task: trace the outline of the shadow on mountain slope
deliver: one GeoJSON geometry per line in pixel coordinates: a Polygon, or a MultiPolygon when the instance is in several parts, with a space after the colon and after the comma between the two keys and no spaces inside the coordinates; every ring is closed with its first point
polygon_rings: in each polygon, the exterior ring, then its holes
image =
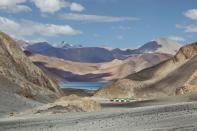
{"type": "Polygon", "coordinates": [[[76,82],[74,81],[81,82],[90,82],[105,81],[103,78],[104,77],[108,77],[112,75],[109,73],[92,74],[92,73],[82,75],[76,74],[71,73],[73,72],[65,71],[60,69],[47,67],[44,65],[47,63],[41,62],[34,62],[34,64],[41,68],[45,73],[52,77],[52,79],[54,79],[53,76],[54,76],[60,80],[60,81],[65,80],[69,81],[70,82],[76,82]]]}

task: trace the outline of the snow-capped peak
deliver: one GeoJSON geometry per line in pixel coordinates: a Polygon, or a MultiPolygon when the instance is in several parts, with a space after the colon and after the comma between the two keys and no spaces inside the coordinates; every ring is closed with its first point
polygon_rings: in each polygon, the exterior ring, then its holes
{"type": "Polygon", "coordinates": [[[141,47],[139,49],[141,53],[147,53],[151,52],[166,53],[171,54],[173,55],[177,53],[177,51],[181,48],[181,44],[180,44],[176,41],[166,38],[157,38],[147,43],[141,47]]]}
{"type": "Polygon", "coordinates": [[[64,41],[63,40],[60,44],[56,44],[55,47],[60,48],[68,49],[69,48],[82,48],[83,46],[82,45],[78,45],[70,44],[64,41]]]}

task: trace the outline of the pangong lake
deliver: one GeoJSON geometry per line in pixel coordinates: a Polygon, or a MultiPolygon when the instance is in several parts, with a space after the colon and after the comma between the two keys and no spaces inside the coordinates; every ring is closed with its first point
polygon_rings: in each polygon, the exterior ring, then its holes
{"type": "Polygon", "coordinates": [[[59,86],[62,88],[66,88],[79,89],[96,90],[104,86],[106,83],[102,82],[71,82],[65,83],[61,82],[60,84],[59,82],[59,86]]]}

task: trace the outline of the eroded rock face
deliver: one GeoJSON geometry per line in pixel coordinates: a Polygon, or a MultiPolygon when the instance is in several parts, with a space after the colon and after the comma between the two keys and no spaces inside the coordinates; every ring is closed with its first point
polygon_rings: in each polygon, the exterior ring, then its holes
{"type": "MultiPolygon", "coordinates": [[[[46,102],[54,100],[54,98],[58,98],[61,94],[61,92],[58,87],[56,83],[55,83],[51,80],[37,67],[29,60],[23,52],[9,36],[3,33],[0,33],[0,76],[1,76],[7,79],[11,82],[21,87],[11,91],[25,97],[33,99],[37,101],[44,102],[46,102]]],[[[3,84],[2,87],[0,88],[3,88],[3,84]]]]}
{"type": "Polygon", "coordinates": [[[188,80],[186,83],[185,81],[185,83],[182,87],[178,88],[177,87],[176,93],[177,95],[182,94],[193,92],[195,91],[196,93],[197,89],[197,70],[195,70],[195,71],[192,75],[188,80]]]}
{"type": "Polygon", "coordinates": [[[30,113],[33,112],[34,114],[41,113],[46,113],[53,114],[60,113],[77,112],[91,112],[100,111],[101,109],[101,107],[99,103],[86,97],[83,98],[75,96],[65,96],[57,100],[53,103],[46,104],[37,108],[33,109],[26,113],[30,113]]]}
{"type": "Polygon", "coordinates": [[[191,58],[197,54],[197,43],[192,43],[194,44],[190,44],[185,46],[181,48],[180,49],[178,53],[176,54],[174,58],[178,61],[183,61],[191,58]]]}
{"type": "Polygon", "coordinates": [[[196,77],[197,63],[197,43],[192,43],[194,44],[187,45],[181,48],[177,54],[172,58],[155,66],[152,67],[130,75],[124,79],[118,80],[97,91],[95,95],[98,96],[111,98],[114,97],[125,97],[146,98],[157,97],[173,95],[179,94],[183,94],[189,92],[197,91],[196,89],[197,81],[196,83],[197,75],[196,77]],[[118,90],[118,94],[116,90],[118,90]]]}

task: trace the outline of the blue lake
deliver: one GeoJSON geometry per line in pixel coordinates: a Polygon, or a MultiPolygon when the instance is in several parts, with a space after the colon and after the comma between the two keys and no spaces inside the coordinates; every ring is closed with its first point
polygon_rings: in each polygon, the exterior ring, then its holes
{"type": "Polygon", "coordinates": [[[70,82],[66,83],[59,83],[59,86],[62,88],[66,88],[81,89],[96,90],[104,86],[106,83],[98,82],[70,82]]]}

